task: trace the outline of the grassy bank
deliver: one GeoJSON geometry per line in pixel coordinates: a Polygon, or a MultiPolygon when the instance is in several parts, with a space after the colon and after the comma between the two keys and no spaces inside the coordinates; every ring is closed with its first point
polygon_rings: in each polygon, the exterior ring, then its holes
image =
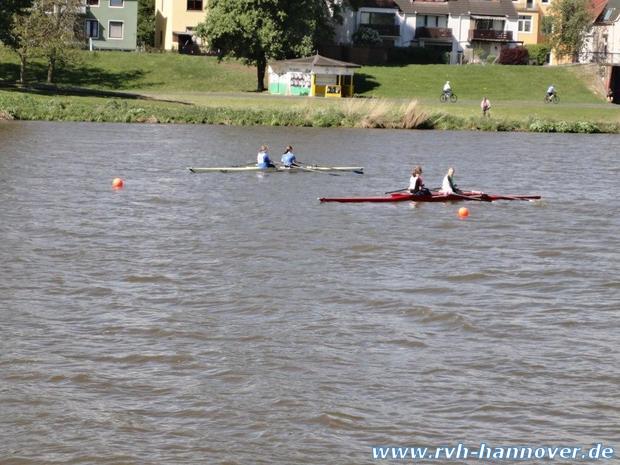
{"type": "Polygon", "coordinates": [[[201,106],[159,101],[115,98],[89,97],[55,97],[0,91],[0,119],[13,120],[81,121],[100,122],[214,124],[246,126],[250,125],[324,127],[390,128],[401,129],[443,129],[464,130],[599,133],[620,133],[620,124],[607,122],[552,120],[533,117],[519,120],[500,118],[484,118],[480,116],[461,117],[443,113],[429,113],[415,101],[398,104],[392,101],[379,99],[349,100],[345,105],[319,106],[309,102],[304,106],[289,108],[240,108],[201,106]]]}
{"type": "MultiPolygon", "coordinates": [[[[204,123],[210,124],[414,128],[578,132],[620,132],[620,108],[606,103],[593,91],[595,78],[580,68],[546,67],[413,65],[397,67],[363,67],[357,75],[356,93],[367,98],[334,100],[271,96],[254,92],[255,69],[235,63],[218,63],[215,58],[178,55],[110,52],[83,53],[79,63],[62,71],[58,76],[58,89],[5,87],[17,78],[18,67],[16,58],[6,50],[0,49],[0,119],[92,121],[204,123]],[[455,104],[440,104],[438,95],[444,80],[450,80],[460,100],[455,104]],[[563,101],[558,105],[544,104],[541,98],[549,82],[559,89],[563,101]],[[492,103],[491,118],[481,118],[478,104],[482,95],[488,96],[492,103]],[[69,86],[87,90],[80,95],[61,95],[69,86]],[[115,98],[103,97],[91,91],[117,91],[115,98]]],[[[34,82],[44,79],[46,71],[43,65],[35,62],[31,76],[34,82]]]]}

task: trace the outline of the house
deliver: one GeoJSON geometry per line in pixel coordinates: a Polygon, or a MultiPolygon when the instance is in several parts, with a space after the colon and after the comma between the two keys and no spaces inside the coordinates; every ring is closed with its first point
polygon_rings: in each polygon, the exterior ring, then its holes
{"type": "Polygon", "coordinates": [[[196,26],[205,20],[208,0],[155,0],[155,47],[164,50],[177,50],[184,53],[193,53],[198,52],[198,47],[200,44],[200,40],[194,33],[196,26]]]}
{"type": "Polygon", "coordinates": [[[620,0],[595,0],[593,4],[595,19],[590,33],[579,56],[579,61],[583,63],[597,63],[599,75],[605,90],[612,89],[614,103],[620,103],[620,0]]]}
{"type": "Polygon", "coordinates": [[[91,49],[108,50],[135,50],[137,45],[137,32],[138,0],[85,0],[84,15],[84,30],[91,49]]]}
{"type": "Polygon", "coordinates": [[[519,22],[518,14],[511,0],[441,0],[435,1],[405,0],[365,0],[357,11],[347,11],[342,25],[337,31],[337,40],[341,43],[351,43],[355,31],[362,27],[369,27],[377,30],[385,43],[397,47],[433,47],[450,53],[450,63],[458,63],[464,59],[470,61],[475,59],[474,50],[497,56],[503,46],[514,46],[522,43],[517,37],[519,22]]]}
{"type": "Polygon", "coordinates": [[[403,39],[402,32],[404,19],[399,13],[399,8],[397,4],[394,0],[363,0],[358,10],[347,8],[343,14],[343,23],[336,28],[336,42],[345,44],[352,42],[353,36],[358,29],[364,27],[376,30],[379,34],[385,45],[402,47],[407,45],[403,39]]]}
{"type": "Polygon", "coordinates": [[[584,46],[584,49],[580,55],[579,61],[583,63],[593,62],[608,65],[620,65],[620,0],[599,0],[600,4],[595,4],[595,19],[593,23],[591,31],[584,46]]]}
{"type": "Polygon", "coordinates": [[[513,3],[518,15],[518,22],[517,39],[527,45],[545,43],[545,38],[543,28],[543,20],[551,3],[551,0],[515,0],[513,3]]]}

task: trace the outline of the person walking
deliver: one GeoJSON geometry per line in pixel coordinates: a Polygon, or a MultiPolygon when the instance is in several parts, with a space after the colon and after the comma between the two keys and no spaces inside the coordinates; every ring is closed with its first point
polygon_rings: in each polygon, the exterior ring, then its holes
{"type": "Polygon", "coordinates": [[[483,117],[490,116],[490,113],[489,113],[491,105],[489,100],[485,95],[482,100],[480,105],[482,112],[483,117]]]}

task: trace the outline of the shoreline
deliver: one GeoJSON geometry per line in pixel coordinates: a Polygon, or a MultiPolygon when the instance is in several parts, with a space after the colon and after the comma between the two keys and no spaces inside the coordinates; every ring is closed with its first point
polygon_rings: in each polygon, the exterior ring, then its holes
{"type": "Polygon", "coordinates": [[[584,120],[564,120],[535,116],[517,119],[489,116],[462,116],[434,110],[428,110],[416,100],[401,103],[382,99],[353,99],[328,105],[324,102],[308,101],[300,106],[267,107],[263,108],[226,106],[226,98],[215,106],[205,106],[178,100],[164,99],[134,93],[128,94],[112,91],[104,92],[70,88],[65,89],[32,87],[26,88],[3,86],[0,90],[0,120],[98,122],[167,124],[211,124],[216,125],[309,127],[442,130],[462,130],[466,131],[607,134],[620,134],[620,123],[584,120]]]}

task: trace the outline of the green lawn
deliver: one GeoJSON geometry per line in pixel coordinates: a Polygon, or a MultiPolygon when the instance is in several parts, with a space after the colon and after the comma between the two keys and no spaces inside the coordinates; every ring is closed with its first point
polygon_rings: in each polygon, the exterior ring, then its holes
{"type": "MultiPolygon", "coordinates": [[[[445,65],[410,65],[404,66],[361,67],[356,76],[356,94],[365,97],[380,97],[396,106],[413,99],[418,100],[422,109],[429,114],[444,114],[462,118],[479,117],[479,102],[485,94],[492,102],[491,117],[523,121],[533,118],[573,121],[593,121],[605,123],[620,123],[620,106],[606,104],[601,96],[595,94],[590,88],[597,78],[583,67],[555,67],[476,65],[453,66],[445,65]],[[449,80],[460,101],[455,104],[441,104],[438,98],[445,80],[449,80]],[[561,98],[559,105],[546,104],[542,101],[546,88],[551,83],[555,85],[561,98]]],[[[60,87],[68,86],[136,93],[158,99],[178,101],[201,107],[258,110],[269,110],[343,108],[352,102],[368,99],[316,99],[274,96],[254,92],[256,85],[256,69],[233,61],[218,62],[214,57],[187,56],[173,53],[90,52],[80,52],[79,62],[59,72],[57,82],[60,87]]],[[[18,60],[14,54],[0,47],[0,81],[14,82],[18,75],[18,60]]],[[[35,60],[30,75],[32,82],[43,82],[46,75],[45,66],[35,60]]],[[[70,100],[87,98],[74,96],[62,98],[70,100]]]]}
{"type": "Polygon", "coordinates": [[[549,85],[554,84],[563,103],[600,103],[604,99],[593,94],[584,80],[569,67],[513,66],[495,65],[467,65],[461,66],[439,65],[409,65],[401,67],[363,67],[359,73],[359,82],[355,91],[364,95],[391,98],[409,98],[413,97],[438,101],[444,82],[449,79],[453,90],[461,100],[475,100],[479,102],[485,94],[492,102],[502,100],[518,102],[527,101],[542,101],[549,85]]]}

